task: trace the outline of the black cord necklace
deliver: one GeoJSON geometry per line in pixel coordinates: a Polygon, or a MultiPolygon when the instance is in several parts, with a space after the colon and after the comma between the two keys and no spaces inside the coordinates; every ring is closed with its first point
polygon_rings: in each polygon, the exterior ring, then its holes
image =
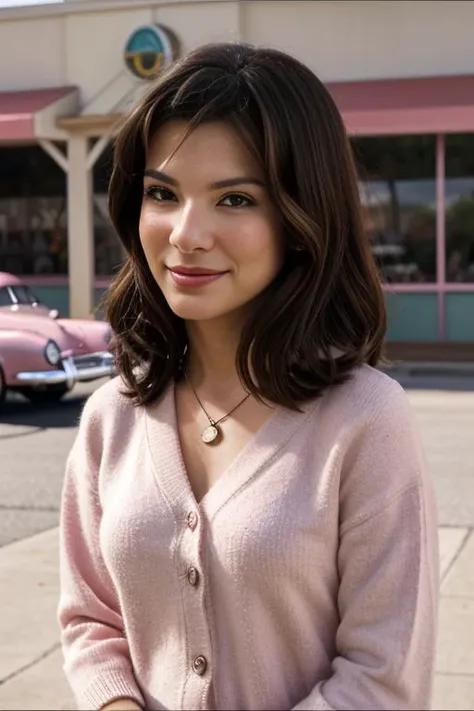
{"type": "Polygon", "coordinates": [[[250,397],[251,393],[249,393],[229,412],[217,420],[214,420],[208,413],[204,407],[186,371],[184,371],[185,377],[189,383],[193,393],[198,403],[205,414],[209,421],[209,425],[202,431],[201,436],[202,441],[206,444],[218,443],[222,437],[222,431],[219,425],[222,421],[228,418],[232,414],[250,397]]]}

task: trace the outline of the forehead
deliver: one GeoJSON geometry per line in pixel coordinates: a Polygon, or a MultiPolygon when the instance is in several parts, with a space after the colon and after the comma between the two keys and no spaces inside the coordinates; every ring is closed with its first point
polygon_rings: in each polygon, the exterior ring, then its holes
{"type": "Polygon", "coordinates": [[[259,175],[261,171],[258,162],[236,129],[224,122],[211,122],[198,125],[187,137],[183,142],[188,126],[185,121],[170,121],[158,129],[151,139],[147,152],[146,168],[158,168],[171,170],[198,169],[215,172],[219,172],[223,169],[233,172],[237,170],[245,174],[251,171],[252,175],[259,175]]]}

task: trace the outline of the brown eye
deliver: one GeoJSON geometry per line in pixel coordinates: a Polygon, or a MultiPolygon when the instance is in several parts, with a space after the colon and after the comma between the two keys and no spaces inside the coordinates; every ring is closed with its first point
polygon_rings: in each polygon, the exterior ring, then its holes
{"type": "Polygon", "coordinates": [[[163,202],[176,201],[176,197],[173,192],[166,188],[158,186],[150,186],[145,189],[145,196],[157,202],[163,202]]]}
{"type": "Polygon", "coordinates": [[[253,206],[255,203],[248,196],[238,193],[232,193],[222,198],[218,205],[226,206],[234,208],[240,208],[253,206]]]}

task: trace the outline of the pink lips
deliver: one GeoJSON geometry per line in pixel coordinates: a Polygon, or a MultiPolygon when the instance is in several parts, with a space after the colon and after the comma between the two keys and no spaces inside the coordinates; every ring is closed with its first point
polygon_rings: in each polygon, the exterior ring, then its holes
{"type": "Polygon", "coordinates": [[[222,277],[227,272],[218,272],[208,271],[202,268],[193,268],[178,267],[174,268],[169,268],[169,271],[173,280],[177,285],[193,287],[202,286],[215,281],[222,277]]]}

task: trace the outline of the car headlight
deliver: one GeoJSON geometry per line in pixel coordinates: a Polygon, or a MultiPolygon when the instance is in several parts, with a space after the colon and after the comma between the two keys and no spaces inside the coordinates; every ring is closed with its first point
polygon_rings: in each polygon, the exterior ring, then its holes
{"type": "Polygon", "coordinates": [[[44,354],[47,361],[50,365],[56,366],[60,362],[61,358],[61,351],[59,347],[53,340],[49,340],[45,347],[44,354]]]}

